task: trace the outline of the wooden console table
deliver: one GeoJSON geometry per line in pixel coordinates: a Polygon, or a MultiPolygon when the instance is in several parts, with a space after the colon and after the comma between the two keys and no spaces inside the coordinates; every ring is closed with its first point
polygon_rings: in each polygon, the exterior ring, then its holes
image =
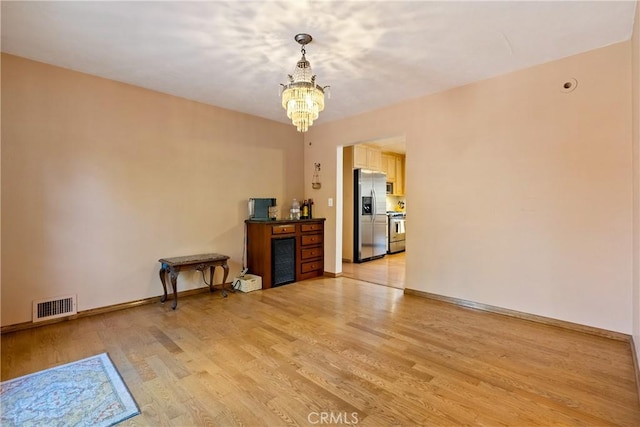
{"type": "Polygon", "coordinates": [[[161,267],[159,273],[164,292],[161,302],[164,303],[167,299],[166,273],[169,273],[173,290],[174,299],[172,307],[175,310],[177,306],[177,279],[178,275],[181,270],[197,270],[203,273],[203,279],[209,287],[211,293],[214,290],[213,281],[215,267],[220,266],[224,269],[224,276],[222,282],[222,293],[223,297],[228,297],[224,287],[228,275],[229,269],[227,263],[229,256],[213,253],[209,254],[205,254],[166,258],[160,259],[161,267]],[[210,281],[207,283],[203,272],[208,268],[210,272],[210,281]]]}

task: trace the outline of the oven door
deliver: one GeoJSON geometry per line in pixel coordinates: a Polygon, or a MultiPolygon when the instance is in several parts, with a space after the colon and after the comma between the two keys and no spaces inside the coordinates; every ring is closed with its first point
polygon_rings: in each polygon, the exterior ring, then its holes
{"type": "Polygon", "coordinates": [[[390,254],[394,254],[405,250],[405,228],[406,220],[403,218],[395,218],[391,217],[389,220],[389,235],[388,248],[387,252],[390,254]]]}
{"type": "Polygon", "coordinates": [[[390,218],[389,231],[389,242],[393,242],[401,240],[405,240],[405,226],[406,220],[403,218],[390,218]]]}

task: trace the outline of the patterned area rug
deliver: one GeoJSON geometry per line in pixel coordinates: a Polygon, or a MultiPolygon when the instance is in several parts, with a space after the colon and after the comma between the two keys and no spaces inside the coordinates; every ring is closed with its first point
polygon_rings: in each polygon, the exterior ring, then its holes
{"type": "Polygon", "coordinates": [[[137,405],[115,367],[106,352],[98,355],[0,383],[0,401],[2,408],[1,426],[111,426],[140,413],[137,405]]]}

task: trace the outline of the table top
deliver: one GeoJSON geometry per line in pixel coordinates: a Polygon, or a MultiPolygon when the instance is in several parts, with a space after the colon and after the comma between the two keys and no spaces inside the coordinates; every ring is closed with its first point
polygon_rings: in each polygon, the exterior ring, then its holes
{"type": "Polygon", "coordinates": [[[230,257],[225,255],[214,253],[210,253],[208,254],[202,254],[185,256],[164,258],[159,259],[159,262],[164,263],[171,266],[210,262],[225,261],[230,257]]]}

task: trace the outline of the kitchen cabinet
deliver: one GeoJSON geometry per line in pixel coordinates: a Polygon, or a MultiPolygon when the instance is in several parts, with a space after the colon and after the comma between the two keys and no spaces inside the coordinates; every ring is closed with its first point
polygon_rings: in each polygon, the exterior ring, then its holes
{"type": "Polygon", "coordinates": [[[382,170],[387,176],[387,181],[395,183],[396,177],[396,155],[389,153],[382,153],[381,157],[382,159],[382,170]]]}
{"type": "Polygon", "coordinates": [[[355,145],[353,148],[353,169],[361,168],[376,171],[381,171],[382,165],[382,152],[377,149],[363,145],[355,145]]]}
{"type": "Polygon", "coordinates": [[[287,220],[265,221],[247,220],[247,266],[250,273],[262,277],[263,288],[269,288],[324,275],[324,218],[305,220],[287,220]]]}
{"type": "Polygon", "coordinates": [[[405,192],[405,177],[404,179],[405,171],[404,173],[405,165],[405,156],[396,156],[395,161],[395,167],[396,165],[395,173],[394,195],[404,196],[405,192]]]}
{"type": "Polygon", "coordinates": [[[404,196],[404,168],[405,156],[397,153],[382,153],[382,171],[386,173],[388,182],[392,182],[394,185],[394,190],[393,195],[398,196],[404,196]]]}

